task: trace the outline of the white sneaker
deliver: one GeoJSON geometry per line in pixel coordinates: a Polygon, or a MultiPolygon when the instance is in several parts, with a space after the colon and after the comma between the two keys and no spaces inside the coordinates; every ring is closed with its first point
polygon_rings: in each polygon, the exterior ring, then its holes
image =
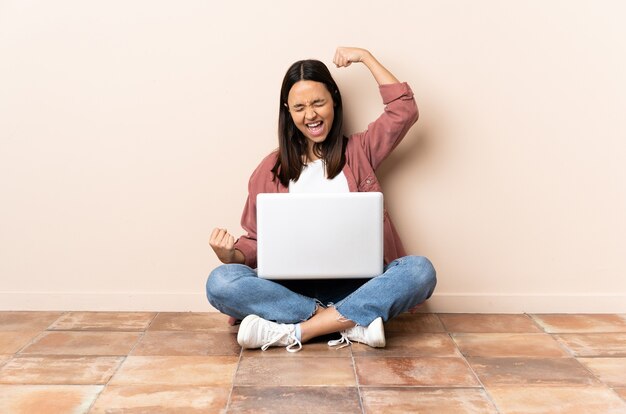
{"type": "Polygon", "coordinates": [[[372,347],[385,347],[386,343],[382,318],[378,317],[366,327],[357,325],[347,330],[340,332],[342,338],[335,340],[328,341],[328,345],[332,347],[342,344],[345,344],[337,349],[340,349],[349,345],[353,342],[351,341],[362,343],[372,347]]]}
{"type": "Polygon", "coordinates": [[[294,324],[280,324],[263,319],[256,315],[249,315],[241,321],[237,337],[238,344],[244,348],[260,348],[264,351],[271,346],[286,346],[287,352],[298,352],[302,347],[301,343],[296,337],[294,324]]]}

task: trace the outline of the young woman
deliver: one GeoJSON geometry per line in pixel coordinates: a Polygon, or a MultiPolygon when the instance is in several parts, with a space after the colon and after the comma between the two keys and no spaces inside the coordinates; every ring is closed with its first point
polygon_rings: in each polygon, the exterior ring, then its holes
{"type": "Polygon", "coordinates": [[[274,281],[258,278],[254,270],[256,262],[256,196],[260,193],[283,192],[317,192],[382,191],[374,172],[405,135],[417,119],[418,113],[411,88],[405,83],[401,83],[365,49],[339,47],[335,53],[334,64],[339,68],[360,62],[367,67],[378,84],[385,108],[383,114],[364,131],[347,138],[342,135],[342,102],[339,90],[325,64],[315,60],[298,61],[289,68],[284,78],[280,95],[279,118],[279,148],[264,159],[252,174],[249,183],[249,194],[242,216],[242,227],[248,233],[237,240],[224,229],[216,227],[211,234],[209,244],[223,264],[210,273],[206,286],[208,300],[215,308],[231,317],[230,322],[242,320],[238,334],[238,343],[244,348],[260,348],[264,350],[271,346],[285,346],[290,353],[300,350],[305,342],[320,335],[341,332],[341,339],[329,342],[330,347],[355,340],[373,347],[385,347],[384,322],[405,311],[410,311],[430,297],[436,285],[435,269],[427,258],[407,255],[386,210],[384,216],[384,274],[371,279],[332,280],[274,281]]]}

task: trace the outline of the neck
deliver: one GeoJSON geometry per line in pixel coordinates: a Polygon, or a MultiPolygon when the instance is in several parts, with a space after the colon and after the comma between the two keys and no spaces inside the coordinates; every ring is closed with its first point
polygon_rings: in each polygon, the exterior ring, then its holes
{"type": "Polygon", "coordinates": [[[315,153],[313,149],[313,144],[309,143],[307,151],[306,160],[308,162],[317,161],[315,160],[321,159],[315,153]]]}

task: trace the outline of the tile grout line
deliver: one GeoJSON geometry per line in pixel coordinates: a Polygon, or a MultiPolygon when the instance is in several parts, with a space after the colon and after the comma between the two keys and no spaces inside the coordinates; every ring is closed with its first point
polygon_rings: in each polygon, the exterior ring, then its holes
{"type": "Polygon", "coordinates": [[[228,413],[228,412],[230,408],[232,397],[233,391],[234,393],[235,380],[237,376],[243,356],[244,349],[242,347],[239,354],[239,357],[236,368],[234,371],[231,383],[230,391],[228,397],[227,402],[224,413],[228,413]]]}
{"type": "Polygon", "coordinates": [[[26,344],[17,350],[13,355],[12,359],[16,357],[26,348],[32,345],[48,332],[54,332],[50,328],[60,319],[70,312],[67,311],[62,311],[58,318],[57,318],[52,322],[45,328],[40,331],[38,335],[37,335],[26,344]]]}
{"type": "Polygon", "coordinates": [[[446,327],[446,332],[453,342],[459,353],[461,357],[477,380],[481,388],[485,394],[488,400],[492,405],[496,411],[496,413],[501,414],[500,410],[496,404],[488,390],[469,362],[466,357],[461,350],[458,344],[455,340],[451,332],[447,331],[446,327]]]}
{"type": "Polygon", "coordinates": [[[445,333],[448,333],[448,329],[442,319],[440,318],[439,313],[433,313],[443,329],[444,334],[445,333]]]}
{"type": "MultiPolygon", "coordinates": [[[[623,331],[620,325],[619,330],[609,330],[593,331],[575,330],[556,332],[557,331],[551,332],[545,328],[535,319],[535,315],[554,315],[552,314],[532,314],[524,313],[524,315],[528,316],[533,323],[543,332],[547,334],[556,334],[560,335],[567,334],[581,335],[602,334],[611,334],[626,333],[626,327],[623,331]]],[[[569,314],[565,313],[564,315],[585,315],[583,314],[569,314]]],[[[618,314],[610,314],[613,315],[620,315],[618,314]]]]}
{"type": "Polygon", "coordinates": [[[550,334],[550,332],[546,331],[546,329],[535,319],[534,315],[536,315],[537,314],[523,313],[526,317],[527,316],[534,325],[536,327],[543,333],[550,334]]]}
{"type": "MultiPolygon", "coordinates": [[[[459,332],[449,332],[437,314],[436,317],[441,323],[447,336],[451,338],[460,355],[479,383],[479,387],[455,386],[450,387],[442,386],[425,386],[417,387],[408,385],[406,386],[392,386],[396,388],[447,389],[482,389],[485,396],[492,405],[496,413],[502,413],[496,405],[487,389],[468,361],[468,358],[472,358],[471,353],[466,356],[461,351],[454,337],[460,337],[459,332]]],[[[120,359],[119,365],[110,376],[106,384],[92,384],[90,385],[101,386],[100,392],[94,394],[93,400],[87,408],[87,412],[91,412],[96,403],[118,372],[125,361],[134,351],[146,336],[149,330],[161,312],[157,312],[147,324],[148,325],[139,331],[117,331],[120,332],[132,332],[141,333],[137,337],[136,341],[129,351],[124,355],[109,355],[120,359]]],[[[559,348],[563,350],[567,355],[574,359],[589,373],[591,377],[598,381],[596,386],[604,388],[609,388],[614,395],[620,400],[626,401],[616,390],[623,387],[617,386],[613,387],[601,380],[584,364],[574,355],[574,350],[570,350],[566,344],[557,340],[559,348]]],[[[363,396],[361,392],[372,388],[365,385],[361,386],[356,370],[356,358],[363,359],[368,357],[352,353],[354,347],[350,346],[350,357],[353,365],[353,369],[359,402],[360,412],[365,413],[363,396]]],[[[9,359],[0,365],[0,369],[8,363],[18,357],[18,353],[24,350],[28,346],[41,339],[41,336],[51,332],[60,332],[56,330],[51,329],[57,321],[69,312],[64,312],[58,319],[49,326],[40,332],[26,345],[12,355],[8,355],[9,359]]],[[[243,356],[244,350],[240,348],[238,361],[232,379],[224,412],[230,412],[236,379],[243,356]]],[[[533,332],[528,334],[537,335],[544,334],[549,336],[554,340],[558,335],[568,334],[558,332],[550,333],[540,328],[540,332],[533,332]]],[[[579,358],[596,358],[600,359],[613,357],[611,356],[582,356],[579,358]]],[[[597,334],[597,332],[582,332],[582,334],[597,334]]],[[[80,330],[74,330],[70,329],[66,332],[80,332],[80,330]]],[[[59,355],[62,357],[70,357],[74,355],[59,355]]],[[[75,384],[77,387],[90,384],[75,384]]],[[[75,355],[75,356],[87,357],[89,355],[75,355]]],[[[536,321],[531,317],[530,318],[536,326],[536,321]]],[[[25,355],[35,357],[40,354],[29,355],[25,355]]],[[[395,357],[405,357],[402,354],[395,357]]],[[[588,385],[585,387],[592,387],[595,385],[588,385]]],[[[336,385],[329,388],[338,388],[336,385]]],[[[600,332],[603,333],[615,333],[613,332],[600,332]]],[[[41,356],[46,356],[46,354],[41,354],[41,356]]],[[[63,384],[71,386],[73,384],[63,384]]],[[[495,383],[495,387],[500,386],[495,383]]],[[[97,357],[101,355],[92,355],[97,357]]],[[[394,358],[386,356],[385,358],[394,358]]]]}
{"type": "Polygon", "coordinates": [[[616,388],[622,388],[620,387],[612,387],[607,384],[602,383],[616,396],[620,399],[624,401],[625,404],[626,402],[626,398],[622,397],[615,389],[616,388]]]}
{"type": "Polygon", "coordinates": [[[153,318],[150,321],[144,331],[145,332],[147,332],[151,327],[155,320],[157,319],[158,315],[162,313],[163,312],[155,312],[155,314],[153,318]]]}
{"type": "Polygon", "coordinates": [[[41,330],[38,334],[12,354],[10,356],[4,363],[0,365],[0,368],[7,366],[9,362],[13,362],[17,358],[22,356],[21,352],[38,341],[49,331],[50,327],[69,312],[67,311],[61,311],[61,314],[45,328],[41,330]]]}
{"type": "Polygon", "coordinates": [[[102,386],[102,389],[98,393],[91,403],[87,411],[88,414],[93,408],[97,401],[105,390],[106,390],[110,382],[115,376],[117,374],[128,357],[142,340],[154,320],[158,316],[159,312],[155,312],[155,314],[148,324],[141,332],[141,334],[131,349],[127,353],[126,355],[120,356],[122,358],[119,364],[115,370],[111,375],[105,384],[96,384],[102,386]]]}
{"type": "Polygon", "coordinates": [[[612,389],[614,388],[604,381],[598,376],[588,367],[577,358],[579,357],[573,357],[574,360],[586,371],[603,386],[610,389],[612,391],[620,398],[621,398],[619,394],[618,394],[612,389]]]}
{"type": "Polygon", "coordinates": [[[356,362],[354,356],[352,345],[351,343],[350,346],[350,356],[352,363],[353,367],[353,371],[355,378],[355,382],[359,404],[360,409],[362,414],[365,414],[365,411],[363,403],[363,398],[361,392],[361,388],[358,375],[357,376],[356,366],[356,362]]]}
{"type": "MultiPolygon", "coordinates": [[[[590,334],[595,334],[614,333],[613,331],[609,332],[548,332],[538,321],[534,316],[535,314],[524,313],[532,322],[537,328],[541,330],[543,334],[550,336],[564,352],[580,366],[591,375],[591,377],[597,380],[599,384],[610,390],[615,395],[619,398],[625,401],[617,392],[613,387],[606,383],[593,373],[593,371],[580,361],[576,355],[574,350],[570,349],[567,345],[558,340],[556,337],[563,334],[577,334],[581,335],[590,334]]],[[[602,358],[602,356],[596,356],[595,358],[602,358]]],[[[589,387],[594,387],[594,385],[590,385],[589,387]]],[[[584,356],[580,357],[584,359],[584,356]]]]}
{"type": "Polygon", "coordinates": [[[13,360],[13,355],[5,354],[9,357],[4,362],[0,362],[0,372],[4,366],[10,361],[13,360]]]}
{"type": "MultiPolygon", "coordinates": [[[[580,358],[584,358],[584,356],[576,356],[575,352],[560,341],[554,337],[564,334],[576,334],[580,335],[591,334],[596,334],[615,333],[613,332],[547,332],[536,320],[531,314],[527,314],[534,323],[547,334],[569,355],[586,371],[595,379],[602,385],[611,390],[617,397],[621,399],[621,396],[615,391],[613,387],[606,383],[600,378],[589,368],[578,359],[580,358]]],[[[603,356],[595,356],[592,358],[603,358],[603,356]]]]}

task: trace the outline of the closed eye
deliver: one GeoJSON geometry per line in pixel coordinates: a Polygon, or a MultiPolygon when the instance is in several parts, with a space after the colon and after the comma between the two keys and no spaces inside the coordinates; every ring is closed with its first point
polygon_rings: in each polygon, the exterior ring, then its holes
{"type": "MultiPolygon", "coordinates": [[[[320,108],[326,105],[327,101],[323,99],[317,99],[319,100],[314,100],[310,105],[317,108],[320,108]]],[[[306,105],[301,104],[297,104],[297,105],[292,106],[291,110],[295,112],[300,112],[304,110],[305,106],[306,105]]]]}

